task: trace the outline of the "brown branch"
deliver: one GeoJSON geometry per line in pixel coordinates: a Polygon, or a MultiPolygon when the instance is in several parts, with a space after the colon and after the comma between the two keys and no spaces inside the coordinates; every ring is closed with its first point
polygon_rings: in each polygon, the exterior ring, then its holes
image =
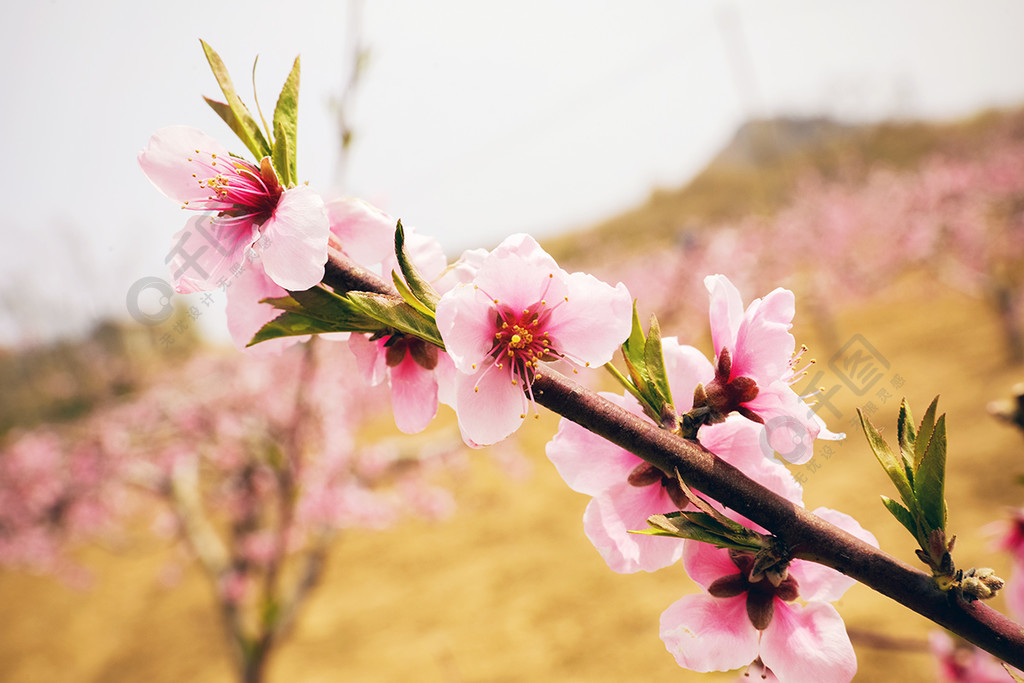
{"type": "MultiPolygon", "coordinates": [[[[787,544],[793,556],[832,567],[944,627],[1018,668],[1024,668],[1024,628],[981,602],[966,603],[938,589],[931,576],[908,565],[840,529],[765,488],[694,441],[687,440],[654,425],[555,372],[545,369],[532,383],[536,402],[627,450],[669,474],[677,470],[688,484],[759,524],[787,544]]],[[[337,250],[332,250],[325,282],[333,287],[396,294],[389,284],[350,261],[337,250]]]]}
{"type": "Polygon", "coordinates": [[[545,370],[532,385],[538,403],[631,452],[669,473],[677,469],[688,484],[742,514],[784,541],[794,557],[812,561],[834,568],[952,631],[1018,668],[1024,666],[1024,628],[981,602],[965,603],[938,589],[931,577],[836,527],[755,482],[696,442],[681,438],[648,422],[558,374],[545,370]]]}

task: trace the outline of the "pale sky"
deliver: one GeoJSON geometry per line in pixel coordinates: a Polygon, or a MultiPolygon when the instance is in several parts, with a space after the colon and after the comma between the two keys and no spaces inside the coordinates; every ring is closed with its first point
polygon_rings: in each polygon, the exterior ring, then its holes
{"type": "MultiPolygon", "coordinates": [[[[466,247],[492,246],[512,232],[527,231],[539,236],[586,225],[643,202],[653,188],[681,185],[719,149],[748,115],[830,115],[854,122],[913,117],[943,119],[965,116],[987,107],[1024,104],[1024,4],[1014,0],[950,1],[766,2],[727,0],[572,1],[366,0],[360,30],[370,53],[370,63],[350,109],[356,135],[345,189],[441,240],[451,259],[466,247]]],[[[245,151],[199,96],[220,96],[198,44],[202,37],[222,54],[243,97],[251,104],[250,69],[258,53],[257,88],[268,113],[295,55],[302,55],[299,143],[299,175],[325,194],[335,188],[336,138],[328,102],[339,93],[349,56],[349,6],[346,2],[183,1],[163,5],[115,0],[84,2],[8,3],[0,34],[5,209],[0,256],[0,344],[42,339],[60,331],[84,329],[102,315],[124,315],[126,291],[141,276],[167,277],[163,259],[186,216],[148,183],[134,160],[152,132],[168,124],[198,126],[241,154],[245,151]]],[[[206,324],[216,331],[224,323],[210,316],[206,324]]]]}

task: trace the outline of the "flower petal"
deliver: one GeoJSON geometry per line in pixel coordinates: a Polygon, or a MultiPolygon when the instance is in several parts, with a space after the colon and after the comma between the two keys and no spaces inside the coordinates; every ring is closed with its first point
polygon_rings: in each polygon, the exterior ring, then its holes
{"type": "Polygon", "coordinates": [[[611,360],[614,353],[630,334],[632,323],[632,300],[626,287],[620,282],[615,288],[586,273],[573,273],[566,278],[567,298],[552,311],[550,325],[546,328],[553,340],[553,347],[571,359],[597,367],[611,360]]]}
{"type": "Polygon", "coordinates": [[[152,183],[166,196],[182,203],[206,199],[210,194],[210,189],[200,184],[204,178],[192,177],[199,165],[190,163],[190,159],[199,149],[205,154],[213,154],[226,159],[230,158],[228,150],[215,140],[196,128],[178,125],[162,128],[152,135],[146,149],[139,153],[138,161],[143,171],[152,183]]]}
{"type": "Polygon", "coordinates": [[[236,347],[252,355],[275,354],[298,342],[307,340],[309,336],[284,337],[270,340],[251,346],[247,346],[254,336],[263,326],[280,315],[281,311],[268,304],[260,303],[265,298],[286,296],[287,292],[268,278],[257,263],[241,270],[227,289],[227,303],[226,308],[227,326],[236,347]]]}
{"type": "Polygon", "coordinates": [[[660,483],[638,488],[624,481],[590,500],[584,515],[584,531],[612,570],[621,573],[630,573],[643,570],[650,572],[667,567],[677,562],[682,555],[685,542],[680,539],[634,534],[629,531],[648,529],[647,519],[650,515],[668,512],[676,508],[660,483]]]}
{"type": "Polygon", "coordinates": [[[741,294],[726,276],[719,274],[705,277],[704,283],[710,298],[710,322],[715,358],[719,356],[723,348],[728,348],[733,352],[743,317],[743,308],[741,294]]]}
{"type": "Polygon", "coordinates": [[[492,302],[483,291],[469,284],[457,286],[442,297],[438,303],[435,315],[438,328],[447,351],[458,370],[464,373],[475,374],[478,367],[488,358],[494,344],[495,322],[495,314],[492,302]]]}
{"type": "Polygon", "coordinates": [[[714,367],[701,351],[691,346],[679,344],[677,337],[667,337],[662,339],[663,354],[665,366],[674,404],[678,415],[687,412],[692,408],[693,394],[698,383],[707,384],[714,378],[714,367]]]}
{"type": "Polygon", "coordinates": [[[716,598],[703,594],[692,594],[684,597],[665,610],[660,619],[660,635],[668,650],[682,667],[699,672],[724,671],[738,668],[751,663],[758,657],[758,633],[746,615],[746,595],[729,598],[716,598]]]}
{"type": "Polygon", "coordinates": [[[363,380],[370,386],[375,386],[381,383],[387,377],[385,355],[383,347],[384,340],[371,340],[364,334],[352,334],[348,341],[348,346],[356,361],[356,366],[363,376],[363,380]]]}
{"type": "Polygon", "coordinates": [[[739,569],[730,558],[727,550],[706,543],[694,542],[685,544],[682,560],[684,567],[689,577],[705,590],[713,583],[724,576],[740,573],[739,569]]]}
{"type": "MultiPolygon", "coordinates": [[[[624,483],[634,468],[643,462],[640,458],[573,422],[564,418],[559,421],[558,433],[546,445],[546,454],[569,487],[580,493],[595,496],[614,486],[624,483]]],[[[624,402],[622,397],[602,392],[602,396],[618,406],[624,402]]]]}
{"type": "Polygon", "coordinates": [[[546,299],[552,306],[568,294],[564,279],[566,274],[530,235],[516,234],[507,238],[485,258],[473,282],[489,296],[517,311],[546,299]]]}
{"type": "Polygon", "coordinates": [[[856,658],[842,619],[831,605],[824,603],[812,603],[804,607],[776,600],[774,617],[761,636],[760,656],[765,665],[771,669],[782,683],[813,681],[817,683],[847,683],[852,680],[857,668],[856,658]]]}
{"type": "Polygon", "coordinates": [[[255,225],[247,221],[224,222],[209,214],[199,214],[190,218],[183,229],[174,235],[171,249],[166,260],[170,267],[172,282],[176,290],[181,293],[191,293],[210,290],[229,285],[242,269],[253,267],[247,256],[250,247],[259,236],[255,225]]]}
{"type": "Polygon", "coordinates": [[[263,265],[269,277],[285,289],[300,291],[314,286],[322,280],[327,259],[327,248],[330,229],[323,201],[317,193],[304,185],[283,192],[272,217],[262,227],[258,246],[261,250],[263,265]]]}
{"type": "Polygon", "coordinates": [[[403,432],[411,434],[420,432],[427,427],[436,415],[438,404],[438,386],[433,372],[424,368],[417,363],[411,354],[407,353],[403,361],[398,365],[390,369],[391,397],[396,426],[403,432]]]}
{"type": "Polygon", "coordinates": [[[366,267],[383,262],[387,257],[394,255],[394,238],[397,220],[367,202],[353,198],[339,198],[326,203],[325,208],[331,231],[338,239],[345,254],[357,263],[366,267]]]}
{"type": "Polygon", "coordinates": [[[486,365],[475,374],[460,374],[456,380],[456,406],[459,423],[463,436],[475,445],[483,446],[497,443],[516,431],[524,420],[527,409],[527,400],[521,385],[513,385],[511,375],[505,370],[486,365]]]}

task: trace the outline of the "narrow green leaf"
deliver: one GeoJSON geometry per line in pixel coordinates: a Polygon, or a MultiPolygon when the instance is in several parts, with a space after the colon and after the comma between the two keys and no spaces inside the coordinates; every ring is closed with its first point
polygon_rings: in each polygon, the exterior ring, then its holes
{"type": "Polygon", "coordinates": [[[898,502],[884,495],[881,498],[884,505],[897,520],[917,539],[918,537],[917,524],[911,512],[905,507],[898,502]]]}
{"type": "Polygon", "coordinates": [[[762,547],[759,541],[750,542],[749,540],[737,539],[725,534],[720,534],[688,519],[673,513],[669,515],[654,515],[648,518],[649,529],[630,531],[632,533],[644,535],[667,536],[688,539],[712,544],[718,547],[727,548],[743,551],[757,551],[762,547]]]}
{"type": "Polygon", "coordinates": [[[647,379],[655,393],[651,396],[658,399],[657,407],[659,414],[662,406],[666,403],[672,404],[672,398],[665,366],[659,325],[656,317],[652,314],[644,349],[644,363],[646,370],[647,379]]]}
{"type": "Polygon", "coordinates": [[[412,307],[431,320],[435,320],[434,312],[415,296],[406,283],[396,271],[392,271],[392,275],[393,283],[402,299],[412,307]]]}
{"type": "Polygon", "coordinates": [[[412,294],[432,312],[436,310],[436,306],[440,298],[433,287],[419,272],[413,263],[406,249],[404,229],[399,219],[396,226],[395,237],[395,252],[404,278],[412,294]]]}
{"type": "Polygon", "coordinates": [[[912,510],[916,509],[916,503],[913,490],[908,479],[901,459],[897,459],[888,445],[868,418],[867,419],[858,408],[857,412],[860,419],[864,433],[873,452],[899,493],[905,505],[912,510]]]}
{"type": "Polygon", "coordinates": [[[900,453],[909,482],[913,485],[914,461],[914,445],[916,438],[916,434],[913,422],[913,417],[905,397],[901,402],[897,424],[897,430],[900,453]]]}
{"type": "Polygon", "coordinates": [[[399,297],[365,292],[349,292],[346,298],[353,302],[363,313],[394,329],[423,339],[443,349],[444,345],[434,321],[427,318],[399,297]]]}
{"type": "Polygon", "coordinates": [[[206,42],[201,40],[202,47],[212,71],[227,101],[226,104],[204,98],[253,154],[257,160],[271,155],[271,148],[262,132],[245,105],[237,95],[227,69],[220,57],[206,42]],[[229,119],[222,108],[226,106],[231,115],[229,119]]]}
{"type": "Polygon", "coordinates": [[[915,474],[915,493],[929,531],[935,529],[945,530],[946,516],[946,507],[944,497],[944,482],[947,445],[944,414],[938,418],[915,474]]]}
{"type": "Polygon", "coordinates": [[[1004,662],[1000,662],[1000,663],[1004,669],[1011,677],[1016,683],[1024,683],[1024,678],[1017,674],[1009,665],[1004,662]]]}
{"type": "Polygon", "coordinates": [[[938,395],[933,400],[919,426],[914,447],[914,470],[916,474],[922,459],[929,444],[935,424],[935,418],[937,407],[938,395]]]}
{"type": "Polygon", "coordinates": [[[636,300],[634,300],[633,309],[632,329],[629,338],[623,343],[621,347],[625,363],[635,386],[640,390],[644,382],[640,373],[643,366],[643,361],[646,339],[639,318],[636,305],[636,300]]]}
{"type": "Polygon", "coordinates": [[[284,187],[293,187],[297,182],[297,122],[300,69],[300,58],[296,57],[291,71],[288,76],[277,101],[273,117],[274,140],[272,156],[275,168],[281,178],[284,187]]]}
{"type": "Polygon", "coordinates": [[[283,337],[296,336],[343,331],[337,324],[312,318],[295,312],[286,311],[263,326],[246,346],[252,346],[261,342],[283,337]]]}

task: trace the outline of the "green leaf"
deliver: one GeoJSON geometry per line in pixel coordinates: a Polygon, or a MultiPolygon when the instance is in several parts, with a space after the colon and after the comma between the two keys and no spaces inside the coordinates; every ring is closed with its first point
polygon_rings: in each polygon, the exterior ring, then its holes
{"type": "Polygon", "coordinates": [[[1024,683],[1024,679],[1012,670],[1010,666],[1004,662],[1000,662],[1005,671],[1007,672],[1016,683],[1024,683]]]}
{"type": "Polygon", "coordinates": [[[916,538],[918,537],[917,523],[911,512],[905,507],[898,502],[886,496],[881,496],[883,504],[898,521],[916,538]]]}
{"type": "Polygon", "coordinates": [[[303,336],[313,334],[341,331],[332,323],[319,320],[297,313],[286,311],[266,324],[256,333],[247,346],[252,346],[261,342],[283,337],[294,336],[303,336]]]}
{"type": "Polygon", "coordinates": [[[206,42],[201,40],[202,47],[212,71],[227,101],[226,103],[217,102],[208,98],[203,98],[226,123],[258,160],[271,155],[271,148],[262,132],[245,105],[237,95],[226,67],[220,57],[206,42]]]}
{"type": "Polygon", "coordinates": [[[905,505],[912,510],[916,510],[916,499],[901,459],[897,459],[888,445],[867,417],[858,408],[857,412],[860,419],[864,433],[873,452],[899,493],[905,505]]]}
{"type": "Polygon", "coordinates": [[[386,328],[379,321],[363,313],[360,309],[344,298],[321,288],[317,287],[301,292],[292,292],[291,296],[265,299],[261,303],[268,303],[285,312],[265,325],[256,334],[247,346],[271,339],[283,337],[336,332],[358,332],[373,333],[386,328]]]}
{"type": "Polygon", "coordinates": [[[297,182],[297,121],[300,69],[300,58],[296,57],[291,71],[278,98],[273,116],[274,140],[272,154],[273,162],[284,187],[293,187],[297,182]]]}
{"type": "Polygon", "coordinates": [[[917,472],[920,466],[920,463],[929,444],[935,424],[935,416],[937,408],[938,395],[933,400],[920,424],[914,446],[914,471],[917,472]]]}
{"type": "Polygon", "coordinates": [[[428,308],[432,315],[440,298],[431,284],[421,275],[412,262],[405,247],[405,238],[404,229],[399,219],[396,226],[395,237],[395,251],[405,282],[413,295],[428,308]]]}
{"type": "Polygon", "coordinates": [[[763,547],[759,534],[745,529],[746,534],[736,534],[722,533],[701,523],[707,520],[694,521],[689,515],[709,517],[703,513],[691,513],[687,515],[680,513],[670,513],[666,515],[654,515],[648,518],[649,529],[629,531],[636,534],[674,537],[688,539],[712,544],[718,547],[757,552],[763,547]]]}
{"type": "Polygon", "coordinates": [[[394,286],[403,300],[426,317],[432,320],[436,320],[434,312],[416,297],[405,282],[396,271],[392,271],[392,277],[394,286]]]}
{"type": "Polygon", "coordinates": [[[941,415],[931,432],[929,441],[924,451],[915,476],[915,493],[929,531],[935,529],[945,530],[946,518],[946,507],[944,497],[944,483],[947,443],[945,425],[945,415],[941,415]]]}
{"type": "Polygon", "coordinates": [[[655,406],[660,414],[662,406],[666,403],[672,404],[672,399],[665,366],[659,325],[656,317],[652,314],[644,350],[644,364],[646,371],[646,377],[653,391],[652,396],[657,402],[655,406]]]}
{"type": "Polygon", "coordinates": [[[398,331],[413,335],[444,349],[444,345],[434,321],[426,317],[399,297],[367,292],[349,292],[346,298],[353,302],[363,313],[398,331]]]}
{"type": "Polygon", "coordinates": [[[621,348],[626,365],[635,386],[639,389],[644,382],[640,374],[643,363],[646,339],[641,326],[636,305],[636,300],[634,300],[633,309],[632,329],[629,338],[623,343],[621,348]]]}
{"type": "Polygon", "coordinates": [[[914,458],[914,446],[916,438],[912,415],[905,397],[901,402],[897,424],[897,430],[900,452],[908,479],[913,486],[914,458]]]}

